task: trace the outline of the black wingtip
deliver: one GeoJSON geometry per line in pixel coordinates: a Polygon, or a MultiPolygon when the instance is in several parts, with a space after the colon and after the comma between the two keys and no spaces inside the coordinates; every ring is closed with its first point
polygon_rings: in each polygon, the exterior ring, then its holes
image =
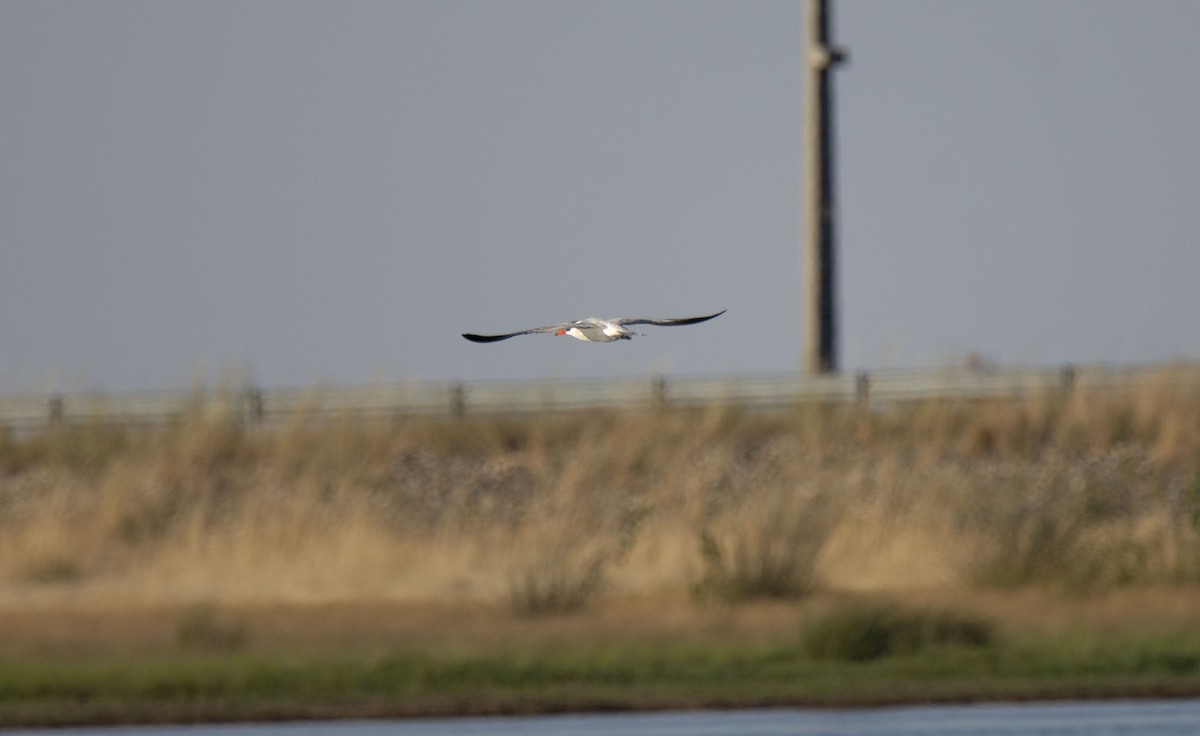
{"type": "Polygon", "coordinates": [[[683,324],[694,324],[713,319],[724,314],[728,310],[724,309],[719,312],[706,316],[694,318],[680,323],[683,324]]]}
{"type": "Polygon", "coordinates": [[[510,337],[512,335],[489,336],[466,333],[462,333],[462,337],[472,342],[483,343],[495,342],[510,337]]]}

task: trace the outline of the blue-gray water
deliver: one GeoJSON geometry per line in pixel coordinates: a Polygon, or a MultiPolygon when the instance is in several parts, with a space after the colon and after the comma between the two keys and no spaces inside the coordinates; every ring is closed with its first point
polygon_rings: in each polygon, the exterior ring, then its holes
{"type": "Polygon", "coordinates": [[[1031,736],[1200,736],[1200,700],[1167,701],[1089,702],[908,707],[852,710],[813,710],[791,709],[706,712],[685,712],[416,720],[319,722],[158,727],[154,726],[7,731],[6,736],[491,736],[870,736],[912,735],[1031,736]]]}

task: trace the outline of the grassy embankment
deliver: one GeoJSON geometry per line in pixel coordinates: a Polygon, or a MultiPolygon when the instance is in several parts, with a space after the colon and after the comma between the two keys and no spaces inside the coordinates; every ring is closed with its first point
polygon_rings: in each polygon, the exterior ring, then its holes
{"type": "Polygon", "coordinates": [[[185,417],[172,427],[140,431],[101,426],[67,427],[0,440],[0,723],[796,703],[861,703],[929,699],[1200,693],[1200,394],[1165,371],[1160,381],[1134,391],[974,402],[934,402],[882,408],[807,406],[776,414],[735,411],[590,412],[525,420],[495,419],[295,422],[285,427],[243,427],[225,417],[185,417]]]}

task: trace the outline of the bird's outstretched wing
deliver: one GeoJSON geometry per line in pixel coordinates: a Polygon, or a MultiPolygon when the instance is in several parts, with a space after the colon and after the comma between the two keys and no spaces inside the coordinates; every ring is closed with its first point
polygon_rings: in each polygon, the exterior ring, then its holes
{"type": "Polygon", "coordinates": [[[646,318],[622,318],[611,320],[621,325],[647,324],[654,325],[663,326],[686,325],[698,323],[712,319],[725,313],[726,309],[719,312],[708,316],[681,318],[654,319],[646,318]]]}
{"type": "Polygon", "coordinates": [[[539,327],[515,332],[497,335],[480,335],[468,333],[462,333],[463,337],[473,342],[486,343],[495,342],[526,334],[551,333],[570,326],[569,324],[539,327]]]}

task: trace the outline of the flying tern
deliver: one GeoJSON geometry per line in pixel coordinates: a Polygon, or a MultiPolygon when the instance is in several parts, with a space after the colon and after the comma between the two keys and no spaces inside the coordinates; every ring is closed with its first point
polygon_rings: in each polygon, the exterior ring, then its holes
{"type": "Polygon", "coordinates": [[[604,319],[592,317],[565,323],[534,328],[498,335],[482,335],[463,333],[463,337],[470,341],[483,343],[500,341],[521,335],[547,333],[557,335],[568,335],[582,341],[591,342],[610,342],[630,339],[635,335],[642,335],[626,328],[625,326],[643,324],[665,326],[685,325],[694,324],[712,319],[723,314],[726,310],[714,314],[698,317],[657,319],[643,318],[626,318],[604,319]]]}

